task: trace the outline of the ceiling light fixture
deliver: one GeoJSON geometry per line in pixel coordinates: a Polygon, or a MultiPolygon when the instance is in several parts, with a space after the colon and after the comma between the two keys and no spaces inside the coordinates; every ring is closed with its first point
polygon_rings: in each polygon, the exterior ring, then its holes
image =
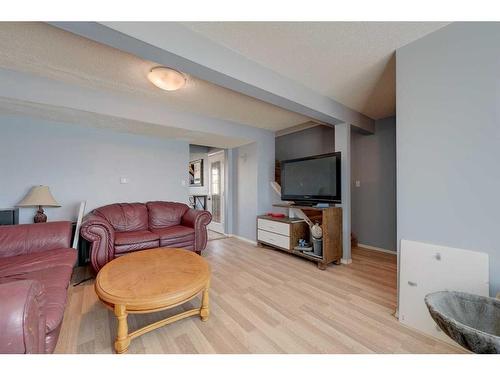
{"type": "Polygon", "coordinates": [[[185,86],[186,82],[186,78],[184,74],[178,71],[171,68],[159,66],[151,69],[148,75],[148,78],[154,85],[163,90],[170,91],[174,91],[180,89],[185,86]]]}

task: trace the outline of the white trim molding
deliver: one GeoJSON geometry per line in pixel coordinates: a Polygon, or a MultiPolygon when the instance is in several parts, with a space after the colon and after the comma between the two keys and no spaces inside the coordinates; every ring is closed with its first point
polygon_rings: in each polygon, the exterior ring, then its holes
{"type": "Polygon", "coordinates": [[[395,251],[381,248],[368,245],[359,243],[357,247],[368,249],[368,250],[372,250],[386,253],[394,255],[397,255],[397,252],[395,251]]]}
{"type": "Polygon", "coordinates": [[[340,260],[341,264],[350,264],[352,263],[352,259],[351,258],[345,259],[343,258],[340,260]]]}

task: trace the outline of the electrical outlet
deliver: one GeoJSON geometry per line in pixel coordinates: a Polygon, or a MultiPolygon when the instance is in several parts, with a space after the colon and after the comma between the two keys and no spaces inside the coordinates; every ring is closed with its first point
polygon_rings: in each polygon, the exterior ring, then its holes
{"type": "Polygon", "coordinates": [[[128,184],[129,182],[129,178],[127,177],[120,177],[120,184],[128,184]]]}
{"type": "Polygon", "coordinates": [[[355,180],[355,187],[359,188],[361,184],[360,181],[361,180],[355,180]]]}

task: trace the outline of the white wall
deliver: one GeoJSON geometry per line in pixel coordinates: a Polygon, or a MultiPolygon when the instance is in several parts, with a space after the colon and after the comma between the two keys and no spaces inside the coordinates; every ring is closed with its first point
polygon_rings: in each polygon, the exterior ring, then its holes
{"type": "Polygon", "coordinates": [[[500,291],[500,240],[498,235],[500,226],[500,74],[500,23],[453,23],[397,51],[397,220],[398,240],[405,239],[489,253],[490,265],[490,295],[500,291]]]}
{"type": "MultiPolygon", "coordinates": [[[[187,187],[181,185],[183,179],[187,185],[187,167],[189,156],[188,146],[185,142],[119,133],[113,131],[66,124],[61,124],[24,117],[0,116],[0,207],[11,207],[20,201],[33,185],[41,184],[49,186],[55,198],[63,207],[46,209],[49,220],[68,219],[76,219],[79,201],[87,199],[87,208],[91,209],[108,203],[156,200],[163,200],[187,202],[187,187]],[[131,180],[128,184],[120,184],[120,179],[123,175],[131,180]]],[[[20,211],[20,223],[32,222],[35,209],[23,208],[20,211]]]]}

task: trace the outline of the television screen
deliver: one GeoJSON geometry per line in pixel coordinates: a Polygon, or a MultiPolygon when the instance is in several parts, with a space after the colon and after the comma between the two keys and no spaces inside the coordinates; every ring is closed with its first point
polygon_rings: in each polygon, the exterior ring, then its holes
{"type": "Polygon", "coordinates": [[[340,153],[333,153],[306,158],[288,160],[281,162],[282,168],[281,173],[282,195],[282,200],[289,200],[327,202],[340,202],[341,197],[340,192],[340,153]]]}

